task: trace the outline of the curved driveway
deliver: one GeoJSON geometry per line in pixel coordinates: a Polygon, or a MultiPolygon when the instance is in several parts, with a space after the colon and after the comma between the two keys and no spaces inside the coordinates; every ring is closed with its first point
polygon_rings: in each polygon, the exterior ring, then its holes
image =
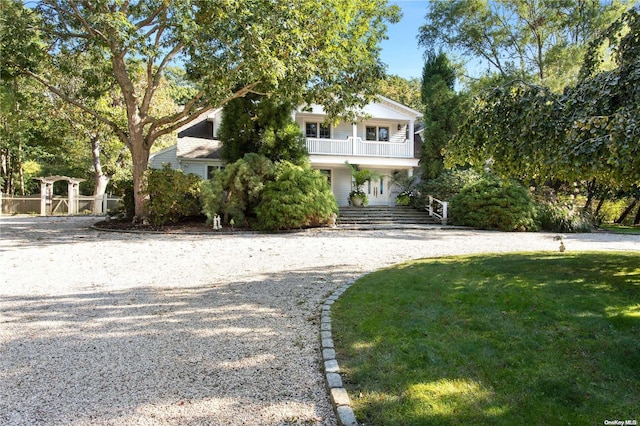
{"type": "MultiPolygon", "coordinates": [[[[198,424],[225,425],[336,424],[323,381],[319,350],[319,305],[332,291],[361,274],[410,259],[467,253],[558,250],[552,234],[507,233],[444,229],[356,231],[318,231],[273,235],[166,235],[106,233],[87,229],[98,218],[52,218],[4,217],[0,219],[0,424],[16,425],[29,424],[198,424]]],[[[566,236],[567,250],[640,250],[640,237],[596,233],[566,236]]]]}

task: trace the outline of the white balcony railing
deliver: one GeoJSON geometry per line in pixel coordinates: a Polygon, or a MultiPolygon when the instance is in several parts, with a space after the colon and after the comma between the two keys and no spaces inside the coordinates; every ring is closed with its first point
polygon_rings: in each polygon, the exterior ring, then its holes
{"type": "Polygon", "coordinates": [[[306,138],[306,144],[309,154],[334,155],[365,156],[400,158],[413,158],[414,154],[413,149],[413,144],[408,139],[401,143],[364,141],[359,137],[349,137],[345,139],[306,138]]]}

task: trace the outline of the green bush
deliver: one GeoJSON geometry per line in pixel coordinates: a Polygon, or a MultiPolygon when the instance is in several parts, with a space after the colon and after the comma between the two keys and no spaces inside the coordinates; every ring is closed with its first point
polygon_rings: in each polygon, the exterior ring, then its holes
{"type": "Polygon", "coordinates": [[[185,174],[179,170],[172,169],[167,165],[160,169],[152,169],[147,172],[147,192],[149,199],[147,205],[149,221],[155,225],[161,225],[178,222],[181,218],[199,215],[201,210],[199,185],[201,178],[192,174],[185,174]]]}
{"type": "Polygon", "coordinates": [[[450,208],[451,220],[454,224],[469,226],[482,229],[509,231],[523,231],[536,229],[536,212],[535,205],[527,189],[512,181],[502,181],[494,177],[486,177],[474,184],[465,187],[451,201],[450,208]]]}
{"type": "Polygon", "coordinates": [[[332,215],[338,212],[337,204],[327,179],[320,171],[311,169],[308,165],[304,166],[298,166],[286,161],[277,164],[275,180],[266,183],[261,202],[256,208],[256,218],[255,225],[257,229],[266,230],[282,230],[316,226],[327,224],[331,219],[332,215]]]}
{"type": "Polygon", "coordinates": [[[576,232],[591,232],[595,229],[592,220],[586,215],[578,213],[572,208],[565,205],[545,202],[541,202],[537,204],[538,216],[538,221],[541,229],[546,231],[571,233],[576,232]]]}
{"type": "Polygon", "coordinates": [[[121,201],[118,206],[115,213],[121,215],[125,218],[133,218],[135,214],[134,194],[133,183],[132,179],[126,181],[122,181],[119,188],[121,192],[121,201]]]}
{"type": "Polygon", "coordinates": [[[475,171],[470,169],[468,170],[444,170],[437,178],[423,181],[416,186],[414,201],[415,207],[423,207],[428,205],[428,195],[443,201],[451,201],[453,197],[459,193],[463,188],[479,181],[482,177],[475,171]]]}
{"type": "Polygon", "coordinates": [[[201,184],[201,192],[203,211],[210,223],[216,215],[220,215],[224,224],[230,224],[232,219],[237,226],[247,225],[249,220],[255,217],[255,208],[261,201],[266,182],[273,180],[275,171],[273,163],[265,157],[254,153],[249,153],[242,158],[231,164],[227,165],[225,169],[217,172],[212,179],[201,184]]]}

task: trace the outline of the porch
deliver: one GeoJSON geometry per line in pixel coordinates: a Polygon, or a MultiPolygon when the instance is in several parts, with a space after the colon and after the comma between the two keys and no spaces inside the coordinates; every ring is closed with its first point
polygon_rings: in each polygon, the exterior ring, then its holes
{"type": "Polygon", "coordinates": [[[414,145],[409,139],[399,143],[391,142],[365,141],[360,137],[350,136],[345,139],[313,138],[306,137],[306,146],[309,154],[326,155],[336,155],[353,156],[376,157],[403,158],[414,158],[414,145]]]}

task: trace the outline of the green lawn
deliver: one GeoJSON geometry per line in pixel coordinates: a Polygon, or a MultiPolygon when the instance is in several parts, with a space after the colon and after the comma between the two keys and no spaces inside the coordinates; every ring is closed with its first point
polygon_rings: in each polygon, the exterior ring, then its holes
{"type": "Polygon", "coordinates": [[[373,273],[357,281],[332,307],[333,331],[338,359],[358,420],[367,425],[525,425],[602,425],[605,420],[640,419],[640,255],[636,253],[525,254],[454,257],[416,261],[373,273]]]}
{"type": "Polygon", "coordinates": [[[640,235],[640,226],[628,226],[613,224],[603,224],[599,227],[610,232],[625,234],[635,234],[640,235]]]}

